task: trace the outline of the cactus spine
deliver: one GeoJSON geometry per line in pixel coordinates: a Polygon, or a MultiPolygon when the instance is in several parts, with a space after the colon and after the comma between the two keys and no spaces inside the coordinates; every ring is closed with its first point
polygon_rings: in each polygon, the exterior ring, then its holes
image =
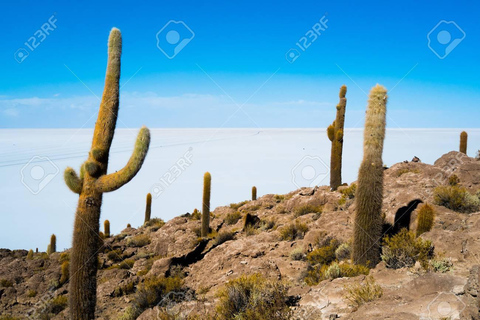
{"type": "Polygon", "coordinates": [[[356,211],[354,229],[353,254],[352,257],[355,264],[360,264],[370,267],[374,267],[380,260],[380,246],[382,227],[383,174],[383,164],[382,157],[385,134],[386,120],[387,91],[384,87],[377,84],[370,93],[366,115],[364,135],[364,155],[362,163],[359,170],[358,180],[358,184],[355,197],[356,201],[356,211]]]}
{"type": "Polygon", "coordinates": [[[419,210],[417,218],[417,224],[416,235],[417,237],[425,232],[427,232],[431,230],[433,226],[435,214],[434,208],[426,202],[419,210]]]}
{"type": "Polygon", "coordinates": [[[257,200],[257,190],[256,186],[253,186],[252,189],[252,201],[253,201],[257,200]]]}
{"type": "Polygon", "coordinates": [[[49,255],[56,252],[56,238],[55,234],[52,234],[50,239],[50,243],[47,248],[47,252],[49,255]]]}
{"type": "Polygon", "coordinates": [[[119,106],[119,87],[122,40],[120,30],[113,28],[110,33],[108,44],[108,58],[105,85],[98,116],[95,126],[92,144],[87,161],[81,166],[80,176],[71,168],[65,169],[64,178],[67,185],[73,192],[80,194],[75,217],[70,267],[69,307],[71,320],[89,320],[94,319],[96,300],[96,292],[97,254],[102,243],[99,237],[99,222],[103,193],[117,190],[132,179],[140,169],[146,156],[150,141],[150,132],[146,127],[142,127],[139,133],[135,144],[134,151],[125,167],[113,173],[107,174],[109,152],[115,129],[119,106]]]}
{"type": "Polygon", "coordinates": [[[104,223],[104,235],[106,238],[110,237],[110,224],[109,220],[105,220],[104,223]]]}
{"type": "Polygon", "coordinates": [[[467,144],[468,136],[467,132],[463,131],[460,135],[460,152],[466,154],[467,154],[467,144]]]}
{"type": "Polygon", "coordinates": [[[146,222],[150,221],[151,215],[151,209],[152,197],[151,193],[148,193],[146,197],[146,206],[145,215],[145,219],[144,223],[148,223],[146,222]]]}
{"type": "Polygon", "coordinates": [[[346,107],[346,94],[347,88],[344,84],[340,89],[339,97],[340,99],[339,103],[336,107],[336,118],[334,122],[327,128],[327,134],[329,139],[332,143],[331,148],[330,179],[330,186],[332,190],[336,190],[342,183],[342,157],[343,147],[344,127],[346,107]]]}
{"type": "Polygon", "coordinates": [[[209,172],[204,173],[203,197],[202,214],[202,219],[201,236],[203,237],[207,237],[209,233],[210,208],[211,183],[211,176],[209,172]]]}

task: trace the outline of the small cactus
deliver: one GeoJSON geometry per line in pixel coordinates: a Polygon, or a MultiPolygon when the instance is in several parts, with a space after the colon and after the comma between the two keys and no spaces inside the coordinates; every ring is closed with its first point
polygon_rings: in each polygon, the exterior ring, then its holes
{"type": "Polygon", "coordinates": [[[344,84],[340,89],[339,97],[340,99],[339,103],[336,107],[336,118],[334,122],[327,128],[327,135],[329,139],[332,143],[331,150],[330,177],[330,186],[332,190],[336,190],[342,183],[342,157],[343,149],[344,127],[346,107],[346,97],[347,88],[344,84]]]}
{"type": "Polygon", "coordinates": [[[69,268],[70,264],[69,261],[64,261],[61,266],[61,273],[60,284],[62,285],[68,281],[69,279],[69,268]]]}
{"type": "Polygon", "coordinates": [[[129,222],[127,225],[127,228],[131,228],[131,224],[129,222]]]}
{"type": "Polygon", "coordinates": [[[209,172],[204,173],[203,197],[202,210],[202,218],[201,237],[207,237],[209,233],[210,208],[211,185],[211,176],[209,172]]]}
{"type": "Polygon", "coordinates": [[[466,154],[467,154],[467,144],[468,136],[467,132],[463,131],[460,135],[460,152],[466,154]]]}
{"type": "Polygon", "coordinates": [[[47,252],[49,255],[56,252],[56,238],[55,234],[52,234],[50,239],[50,243],[47,248],[47,252]]]}
{"type": "Polygon", "coordinates": [[[30,249],[28,253],[26,258],[29,260],[33,259],[33,257],[34,253],[32,249],[30,249]]]}
{"type": "Polygon", "coordinates": [[[356,211],[354,227],[354,235],[352,259],[354,263],[370,267],[374,267],[380,260],[380,244],[382,229],[383,174],[384,171],[382,157],[385,134],[386,120],[387,90],[383,87],[378,85],[372,89],[370,93],[366,115],[364,135],[364,156],[359,170],[357,188],[355,196],[356,206],[356,211]]]}
{"type": "Polygon", "coordinates": [[[145,224],[150,221],[151,215],[151,209],[152,197],[151,193],[148,193],[146,197],[146,205],[145,216],[145,220],[144,222],[145,224]]]}
{"type": "Polygon", "coordinates": [[[104,237],[106,238],[110,237],[110,224],[109,220],[105,220],[104,223],[104,237]]]}
{"type": "Polygon", "coordinates": [[[257,200],[257,190],[256,186],[253,186],[252,189],[252,201],[253,201],[257,200]]]}
{"type": "Polygon", "coordinates": [[[417,218],[417,224],[416,235],[417,237],[422,234],[431,230],[433,226],[435,214],[435,211],[433,207],[427,203],[420,207],[417,218]]]}

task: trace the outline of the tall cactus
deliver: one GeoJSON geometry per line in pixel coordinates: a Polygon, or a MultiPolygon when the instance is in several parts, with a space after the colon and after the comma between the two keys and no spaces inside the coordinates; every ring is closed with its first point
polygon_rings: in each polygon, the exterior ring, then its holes
{"type": "Polygon", "coordinates": [[[56,238],[55,234],[52,234],[50,239],[50,243],[47,248],[47,254],[49,254],[49,255],[56,252],[56,238]]]}
{"type": "Polygon", "coordinates": [[[377,84],[370,93],[366,115],[364,135],[364,154],[362,163],[359,170],[358,179],[358,184],[355,197],[356,201],[356,212],[354,228],[353,253],[352,257],[355,264],[360,264],[370,267],[374,267],[380,260],[380,246],[382,227],[383,174],[384,171],[382,157],[385,134],[386,120],[387,91],[384,87],[377,84]]]}
{"type": "Polygon", "coordinates": [[[327,133],[328,137],[332,143],[331,150],[330,173],[330,186],[332,190],[336,190],[342,183],[342,157],[343,147],[344,127],[346,107],[346,97],[347,88],[344,84],[340,89],[339,97],[340,99],[339,103],[336,107],[336,118],[334,122],[327,128],[327,133]]]}
{"type": "Polygon", "coordinates": [[[104,234],[106,238],[110,237],[110,224],[109,220],[105,220],[104,223],[104,234]]]}
{"type": "Polygon", "coordinates": [[[257,200],[257,190],[256,186],[253,186],[252,189],[252,201],[253,201],[257,200]]]}
{"type": "Polygon", "coordinates": [[[96,293],[97,253],[101,244],[101,240],[99,236],[99,222],[103,193],[113,191],[118,189],[130,181],[140,169],[146,156],[150,142],[150,131],[145,127],[141,128],[135,144],[134,151],[125,167],[113,173],[107,174],[110,147],[114,135],[119,107],[119,87],[122,40],[120,30],[113,28],[110,33],[108,44],[108,59],[104,91],[97,120],[95,126],[92,144],[87,161],[81,166],[80,176],[70,167],[65,170],[64,177],[66,184],[71,190],[79,195],[78,205],[75,217],[70,267],[69,307],[71,320],[87,320],[94,319],[96,300],[96,293]]]}
{"type": "Polygon", "coordinates": [[[460,148],[459,148],[461,153],[467,154],[467,144],[468,136],[467,132],[463,131],[460,135],[460,148]]]}
{"type": "Polygon", "coordinates": [[[202,210],[202,218],[201,237],[207,237],[209,233],[210,207],[211,184],[211,176],[209,172],[204,173],[203,197],[202,210]]]}
{"type": "Polygon", "coordinates": [[[148,193],[146,197],[146,204],[145,215],[145,219],[144,223],[148,223],[146,222],[150,221],[151,215],[151,209],[152,197],[151,193],[148,193]]]}

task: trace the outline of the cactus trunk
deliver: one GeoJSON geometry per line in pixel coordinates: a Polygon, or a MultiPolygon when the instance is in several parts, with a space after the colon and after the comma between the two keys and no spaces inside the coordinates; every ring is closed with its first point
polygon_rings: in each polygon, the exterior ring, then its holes
{"type": "Polygon", "coordinates": [[[50,239],[50,243],[47,249],[47,252],[50,256],[51,253],[55,253],[56,251],[56,238],[55,234],[52,234],[50,239]]]}
{"type": "Polygon", "coordinates": [[[150,134],[148,129],[143,126],[138,135],[133,154],[125,167],[111,174],[107,174],[109,151],[113,137],[118,113],[119,99],[120,62],[122,42],[121,32],[114,27],[110,34],[108,45],[108,60],[104,91],[95,127],[91,150],[87,160],[80,168],[80,176],[71,168],[65,169],[64,178],[67,185],[73,192],[80,194],[75,217],[70,267],[69,304],[71,320],[90,320],[95,318],[96,292],[97,255],[102,242],[99,233],[99,222],[103,193],[114,191],[130,181],[140,169],[146,156],[150,141],[150,134]]]}
{"type": "Polygon", "coordinates": [[[343,147],[344,127],[346,107],[346,100],[345,96],[346,94],[347,88],[344,84],[340,89],[339,97],[340,99],[339,103],[336,107],[336,118],[334,122],[329,126],[327,130],[327,134],[332,143],[331,148],[330,177],[330,186],[332,190],[336,190],[342,183],[342,159],[343,147]]]}
{"type": "Polygon", "coordinates": [[[109,220],[105,220],[104,223],[104,235],[106,238],[110,237],[110,224],[109,220]]]}
{"type": "Polygon", "coordinates": [[[206,172],[204,176],[203,196],[202,215],[202,221],[201,236],[203,237],[207,237],[209,233],[210,208],[211,183],[211,176],[209,172],[206,172]]]}
{"type": "Polygon", "coordinates": [[[254,185],[252,188],[252,201],[258,200],[257,199],[257,189],[254,185]]]}
{"type": "Polygon", "coordinates": [[[467,154],[467,144],[468,136],[467,132],[463,131],[460,136],[460,148],[459,148],[461,153],[467,154]]]}
{"type": "Polygon", "coordinates": [[[374,267],[380,260],[380,246],[382,227],[383,176],[384,171],[382,157],[385,134],[386,118],[387,90],[383,87],[378,85],[370,91],[369,101],[366,116],[364,135],[364,157],[359,171],[358,180],[358,184],[355,197],[356,201],[356,211],[354,229],[353,254],[352,257],[355,264],[360,264],[370,267],[374,267]]]}
{"type": "Polygon", "coordinates": [[[145,215],[145,219],[144,223],[147,223],[151,218],[151,209],[152,197],[151,193],[148,193],[146,199],[146,206],[145,215]]]}

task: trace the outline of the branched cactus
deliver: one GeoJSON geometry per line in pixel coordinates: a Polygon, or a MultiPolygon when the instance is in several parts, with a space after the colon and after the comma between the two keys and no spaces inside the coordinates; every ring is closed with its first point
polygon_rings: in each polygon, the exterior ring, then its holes
{"type": "Polygon", "coordinates": [[[370,267],[374,267],[380,260],[380,246],[382,227],[383,174],[384,171],[382,157],[385,134],[386,118],[387,92],[385,88],[377,84],[370,93],[366,115],[364,135],[364,153],[363,160],[359,169],[358,182],[355,199],[356,199],[356,211],[354,227],[353,256],[352,256],[354,263],[364,265],[370,267]]]}
{"type": "Polygon", "coordinates": [[[146,197],[146,206],[145,215],[145,219],[144,223],[146,223],[150,221],[151,215],[151,209],[152,197],[151,193],[148,193],[146,197]]]}
{"type": "Polygon", "coordinates": [[[252,189],[252,201],[253,201],[257,200],[257,190],[256,186],[253,186],[252,189]]]}
{"type": "Polygon", "coordinates": [[[71,190],[79,195],[78,205],[75,217],[70,267],[69,307],[71,320],[89,320],[94,319],[96,300],[96,293],[97,253],[102,242],[99,236],[99,222],[103,193],[117,190],[131,180],[140,169],[146,156],[150,142],[150,132],[146,127],[142,127],[139,133],[135,144],[134,151],[125,167],[113,173],[107,174],[108,161],[111,143],[114,135],[119,107],[119,95],[120,63],[122,47],[122,39],[120,30],[113,28],[110,34],[108,44],[108,58],[105,85],[97,120],[95,126],[92,144],[87,161],[80,167],[80,176],[71,168],[66,169],[64,175],[65,182],[71,190]]]}
{"type": "Polygon", "coordinates": [[[332,190],[336,190],[342,183],[342,159],[343,147],[344,127],[346,107],[346,94],[347,88],[344,84],[340,89],[339,97],[340,99],[339,103],[336,107],[336,118],[334,122],[327,128],[327,133],[328,137],[332,143],[331,150],[330,175],[330,186],[332,190]]]}
{"type": "Polygon", "coordinates": [[[416,235],[417,237],[422,234],[431,230],[433,226],[435,216],[435,212],[433,207],[427,203],[420,207],[417,218],[417,224],[416,235]]]}
{"type": "Polygon", "coordinates": [[[50,239],[50,243],[47,248],[47,254],[49,255],[56,252],[56,238],[55,234],[52,234],[50,239]]]}
{"type": "Polygon", "coordinates": [[[104,237],[106,238],[110,237],[110,224],[109,220],[105,220],[104,223],[104,237]]]}
{"type": "Polygon", "coordinates": [[[467,154],[467,144],[468,136],[467,132],[463,131],[460,135],[460,152],[466,154],[467,154]]]}
{"type": "Polygon", "coordinates": [[[202,218],[201,237],[207,237],[209,233],[210,208],[211,183],[211,176],[209,172],[204,173],[203,197],[202,210],[202,218]]]}

